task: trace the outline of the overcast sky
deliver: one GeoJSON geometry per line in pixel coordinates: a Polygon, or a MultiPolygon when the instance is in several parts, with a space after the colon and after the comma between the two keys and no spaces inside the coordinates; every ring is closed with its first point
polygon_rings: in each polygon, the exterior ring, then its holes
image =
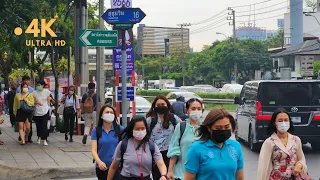
{"type": "MultiPolygon", "coordinates": [[[[218,18],[203,24],[201,24],[189,27],[191,32],[190,37],[190,46],[196,51],[200,51],[204,45],[208,45],[217,40],[222,40],[226,38],[222,35],[216,35],[216,32],[220,32],[228,36],[232,36],[232,26],[226,25],[222,25],[229,21],[222,19],[227,17],[227,7],[233,7],[236,12],[236,16],[244,16],[236,18],[236,21],[240,21],[248,23],[249,21],[249,12],[242,12],[250,10],[250,6],[242,7],[235,7],[236,6],[251,5],[249,4],[260,3],[251,6],[251,15],[250,17],[252,25],[253,23],[254,6],[256,10],[255,13],[259,15],[255,15],[256,22],[256,26],[265,28],[268,30],[277,30],[277,19],[282,18],[284,13],[288,12],[287,6],[288,4],[288,0],[270,0],[267,2],[263,2],[267,0],[186,0],[133,0],[133,7],[139,7],[147,14],[146,18],[141,22],[147,26],[177,27],[177,24],[184,23],[196,23],[207,19],[219,13],[224,10],[225,14],[220,14],[218,18]],[[223,26],[213,29],[212,28],[221,25],[223,26]],[[200,32],[192,34],[192,32],[200,32]],[[274,17],[269,19],[264,18],[274,17]],[[204,29],[203,27],[208,27],[204,29]]],[[[111,7],[110,0],[105,0],[105,5],[107,8],[111,7]]],[[[236,23],[237,26],[244,26],[240,23],[236,23]]],[[[138,25],[135,25],[134,29],[136,30],[138,25]]]]}

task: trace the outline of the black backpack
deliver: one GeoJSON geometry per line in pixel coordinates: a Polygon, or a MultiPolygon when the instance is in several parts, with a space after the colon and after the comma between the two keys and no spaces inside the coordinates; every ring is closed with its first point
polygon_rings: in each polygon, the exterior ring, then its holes
{"type": "Polygon", "coordinates": [[[186,128],[186,121],[181,121],[180,124],[180,132],[179,145],[180,147],[181,139],[182,137],[186,128]]]}
{"type": "MultiPolygon", "coordinates": [[[[120,149],[121,155],[120,165],[119,167],[120,173],[123,167],[124,160],[123,158],[126,151],[127,150],[128,140],[129,139],[125,138],[121,141],[120,149]]],[[[155,147],[155,143],[151,141],[148,142],[149,146],[149,149],[151,153],[152,157],[152,169],[155,165],[154,158],[155,147]]]]}

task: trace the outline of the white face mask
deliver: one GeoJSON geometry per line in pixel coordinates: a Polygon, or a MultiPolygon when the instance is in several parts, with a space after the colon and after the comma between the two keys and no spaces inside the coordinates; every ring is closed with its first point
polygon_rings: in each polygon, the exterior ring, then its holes
{"type": "Polygon", "coordinates": [[[192,120],[200,120],[202,116],[203,112],[202,114],[202,111],[190,111],[189,115],[192,120]]]}
{"type": "Polygon", "coordinates": [[[115,117],[115,115],[113,114],[105,113],[107,114],[103,114],[102,119],[107,122],[110,123],[114,121],[115,117]]]}
{"type": "Polygon", "coordinates": [[[72,95],[74,94],[74,91],[69,91],[69,94],[72,95]]]}
{"type": "Polygon", "coordinates": [[[133,131],[133,136],[138,140],[142,140],[146,135],[146,130],[142,130],[144,131],[133,131]]]}
{"type": "Polygon", "coordinates": [[[277,122],[277,128],[280,132],[284,133],[288,131],[290,127],[290,122],[277,122]]]}

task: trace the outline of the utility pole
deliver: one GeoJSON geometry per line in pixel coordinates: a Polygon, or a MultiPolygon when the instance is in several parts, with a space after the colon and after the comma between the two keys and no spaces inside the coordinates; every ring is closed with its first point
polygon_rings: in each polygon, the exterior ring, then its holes
{"type": "Polygon", "coordinates": [[[125,30],[123,30],[122,33],[122,56],[121,54],[122,60],[122,66],[121,70],[122,72],[121,76],[122,92],[121,90],[122,94],[121,109],[122,115],[122,125],[125,127],[127,127],[127,85],[126,87],[127,79],[127,67],[126,69],[127,63],[127,58],[126,47],[126,43],[125,30]]]}
{"type": "Polygon", "coordinates": [[[180,34],[181,40],[181,47],[182,63],[183,79],[183,86],[185,86],[185,66],[184,51],[184,32],[183,27],[191,26],[191,24],[189,23],[185,23],[181,24],[178,24],[179,27],[180,25],[181,31],[181,36],[180,34]]]}
{"type": "MultiPolygon", "coordinates": [[[[80,70],[81,80],[80,87],[81,85],[83,86],[87,84],[88,84],[89,80],[88,60],[88,49],[85,45],[84,47],[80,47],[80,58],[79,56],[80,70]]],[[[81,1],[81,5],[80,9],[81,15],[80,28],[83,29],[87,29],[87,17],[85,16],[89,15],[87,13],[87,0],[79,0],[81,1]]],[[[85,86],[81,88],[81,93],[79,94],[83,94],[86,90],[85,86]]],[[[77,38],[79,38],[78,36],[77,38]]]]}
{"type": "MultiPolygon", "coordinates": [[[[105,60],[104,51],[104,47],[97,47],[96,50],[96,78],[97,92],[96,99],[97,97],[96,103],[97,101],[96,111],[97,115],[95,116],[98,117],[99,117],[99,105],[101,105],[104,100],[104,85],[105,81],[104,70],[104,64],[105,60]]],[[[104,0],[99,0],[99,28],[97,28],[103,30],[104,28],[104,20],[100,17],[103,15],[104,11],[104,0]]],[[[99,120],[99,119],[100,118],[97,118],[97,124],[99,120]]]]}
{"type": "MultiPolygon", "coordinates": [[[[229,17],[228,16],[228,20],[232,20],[233,29],[233,43],[234,51],[235,55],[237,53],[236,40],[236,27],[235,12],[232,8],[229,7],[228,10],[231,10],[231,14],[229,12],[229,16],[230,15],[232,15],[232,19],[229,17]]],[[[234,74],[235,82],[238,83],[238,66],[237,59],[235,59],[234,66],[234,74]]],[[[230,25],[231,25],[230,21],[229,24],[230,25]]],[[[236,55],[235,57],[237,57],[236,55]]]]}

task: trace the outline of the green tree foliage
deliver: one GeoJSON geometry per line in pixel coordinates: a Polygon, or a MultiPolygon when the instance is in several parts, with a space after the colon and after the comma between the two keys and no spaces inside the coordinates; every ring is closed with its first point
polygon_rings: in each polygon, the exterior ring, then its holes
{"type": "Polygon", "coordinates": [[[283,30],[279,30],[277,35],[275,36],[270,37],[267,42],[268,42],[268,48],[277,48],[282,47],[284,42],[283,41],[283,35],[284,31],[283,30]]]}

